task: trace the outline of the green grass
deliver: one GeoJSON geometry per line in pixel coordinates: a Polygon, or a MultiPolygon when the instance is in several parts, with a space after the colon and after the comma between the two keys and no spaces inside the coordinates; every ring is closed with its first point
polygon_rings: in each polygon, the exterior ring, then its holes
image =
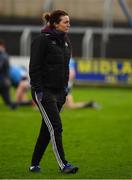
{"type": "Polygon", "coordinates": [[[39,112],[29,107],[27,108],[20,108],[15,111],[10,111],[4,106],[2,101],[0,101],[0,179],[69,179],[118,179],[128,179],[132,178],[132,113],[131,109],[132,105],[132,93],[130,89],[90,88],[81,89],[76,87],[73,92],[76,101],[95,100],[103,106],[101,110],[84,109],[76,110],[71,110],[67,109],[63,110],[61,114],[63,123],[63,140],[67,159],[74,164],[79,166],[80,168],[78,173],[73,175],[66,175],[62,174],[58,171],[58,167],[50,144],[41,162],[42,169],[41,173],[33,174],[28,171],[35,142],[38,134],[41,121],[39,112]]]}

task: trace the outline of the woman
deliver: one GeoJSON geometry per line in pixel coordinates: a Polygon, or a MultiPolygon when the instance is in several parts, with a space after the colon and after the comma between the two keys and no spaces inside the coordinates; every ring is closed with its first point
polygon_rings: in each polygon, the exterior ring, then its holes
{"type": "Polygon", "coordinates": [[[75,167],[68,163],[65,157],[62,141],[62,126],[61,119],[59,113],[65,101],[67,93],[67,89],[69,74],[69,62],[71,54],[71,49],[69,41],[67,35],[68,30],[69,32],[70,22],[69,17],[67,13],[60,10],[56,10],[50,14],[48,13],[44,15],[47,25],[42,30],[41,34],[34,39],[31,46],[31,55],[29,69],[30,79],[31,77],[32,96],[37,105],[38,106],[42,116],[42,124],[32,158],[32,162],[30,167],[30,171],[35,172],[40,170],[39,164],[42,157],[48,145],[50,140],[52,144],[54,153],[60,168],[61,172],[68,173],[76,173],[79,167],[75,167]]]}

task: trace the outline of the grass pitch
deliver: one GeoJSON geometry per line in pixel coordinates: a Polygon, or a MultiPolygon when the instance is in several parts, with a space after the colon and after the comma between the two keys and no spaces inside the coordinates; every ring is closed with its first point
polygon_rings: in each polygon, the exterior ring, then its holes
{"type": "Polygon", "coordinates": [[[76,165],[80,168],[78,173],[73,175],[65,175],[60,173],[55,158],[53,154],[51,145],[50,144],[41,162],[42,172],[34,174],[28,171],[34,146],[39,130],[41,122],[41,118],[39,112],[30,107],[20,108],[14,111],[9,111],[4,105],[2,101],[0,101],[0,179],[131,179],[132,177],[132,109],[131,111],[132,103],[132,93],[130,89],[90,88],[81,89],[77,88],[73,90],[73,94],[76,101],[82,101],[95,100],[103,106],[101,110],[84,109],[74,110],[64,109],[61,114],[63,125],[63,141],[67,159],[72,163],[76,165]]]}

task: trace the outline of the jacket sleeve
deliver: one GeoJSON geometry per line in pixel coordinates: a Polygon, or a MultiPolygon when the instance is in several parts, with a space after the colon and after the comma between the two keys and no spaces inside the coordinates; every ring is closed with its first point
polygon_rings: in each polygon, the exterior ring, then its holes
{"type": "Polygon", "coordinates": [[[40,36],[36,36],[38,37],[34,39],[31,45],[31,52],[30,57],[29,70],[30,82],[33,89],[38,92],[42,91],[42,66],[44,59],[44,55],[46,51],[46,44],[45,39],[42,35],[38,35],[40,36]]]}

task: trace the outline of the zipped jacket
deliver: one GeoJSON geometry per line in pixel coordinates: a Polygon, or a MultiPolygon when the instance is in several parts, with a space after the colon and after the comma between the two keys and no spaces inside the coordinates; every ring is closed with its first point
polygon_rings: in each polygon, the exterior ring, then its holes
{"type": "Polygon", "coordinates": [[[29,68],[29,73],[31,81],[31,86],[34,90],[39,92],[43,90],[43,88],[55,88],[59,89],[66,88],[68,84],[69,74],[69,62],[71,55],[71,48],[70,43],[68,37],[64,33],[60,34],[48,30],[44,31],[34,39],[31,45],[31,52],[29,68]]]}

